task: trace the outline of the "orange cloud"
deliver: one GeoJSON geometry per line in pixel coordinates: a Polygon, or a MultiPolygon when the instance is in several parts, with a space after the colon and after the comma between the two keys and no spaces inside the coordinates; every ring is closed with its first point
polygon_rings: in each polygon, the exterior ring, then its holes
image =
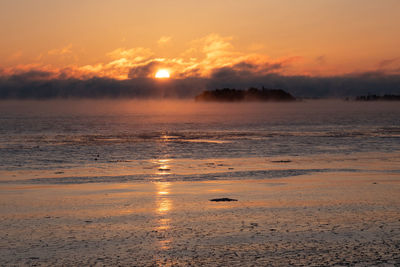
{"type": "Polygon", "coordinates": [[[60,55],[71,54],[72,52],[72,44],[70,44],[66,46],[61,48],[55,49],[53,49],[47,52],[49,56],[50,55],[60,55]]]}
{"type": "MultiPolygon", "coordinates": [[[[8,73],[18,73],[32,69],[50,72],[57,76],[78,78],[99,77],[106,77],[118,79],[122,79],[142,77],[154,77],[154,73],[160,68],[167,68],[170,72],[172,77],[176,78],[197,77],[208,77],[214,74],[216,69],[229,68],[255,74],[260,74],[284,72],[286,67],[300,59],[297,57],[290,57],[272,60],[267,55],[254,53],[248,54],[237,51],[232,43],[233,37],[223,37],[214,33],[193,41],[188,44],[190,47],[179,56],[172,58],[163,58],[157,57],[155,52],[148,48],[141,47],[127,48],[117,48],[106,54],[110,60],[87,65],[80,66],[76,64],[70,64],[63,67],[62,68],[38,63],[34,65],[30,64],[16,66],[5,71],[8,73]]],[[[61,57],[72,54],[72,44],[61,48],[51,50],[46,54],[61,57]]],[[[159,42],[164,44],[169,42],[172,38],[164,36],[160,38],[159,42]]],[[[44,61],[41,57],[40,61],[44,61]]]]}
{"type": "Polygon", "coordinates": [[[19,51],[17,51],[8,56],[7,60],[10,61],[14,61],[20,59],[22,57],[23,53],[20,49],[19,51]]]}
{"type": "Polygon", "coordinates": [[[170,42],[172,38],[171,36],[162,36],[157,42],[157,43],[159,46],[163,46],[169,43],[170,43],[170,42]]]}
{"type": "Polygon", "coordinates": [[[150,49],[141,47],[136,47],[138,48],[132,48],[128,49],[124,48],[118,48],[108,53],[107,55],[111,58],[115,60],[124,59],[134,62],[141,62],[147,60],[153,56],[155,54],[150,49]]]}

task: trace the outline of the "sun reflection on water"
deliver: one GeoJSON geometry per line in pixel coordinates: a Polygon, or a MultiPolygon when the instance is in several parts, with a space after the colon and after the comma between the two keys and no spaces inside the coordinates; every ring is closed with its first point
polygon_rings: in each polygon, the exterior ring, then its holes
{"type": "Polygon", "coordinates": [[[167,215],[170,210],[172,205],[172,201],[171,200],[168,196],[169,192],[169,184],[171,183],[159,182],[157,184],[156,182],[157,190],[157,213],[160,215],[167,215]]]}
{"type": "Polygon", "coordinates": [[[154,230],[156,230],[157,234],[157,241],[159,246],[161,250],[167,250],[170,248],[170,244],[172,240],[169,235],[169,231],[170,227],[171,219],[169,215],[170,210],[172,209],[173,203],[170,197],[170,189],[171,183],[167,182],[163,182],[155,182],[156,189],[155,192],[156,203],[155,212],[158,218],[157,221],[157,225],[154,230]]]}
{"type": "Polygon", "coordinates": [[[154,174],[161,175],[171,174],[171,165],[169,163],[172,161],[169,159],[158,159],[152,162],[156,165],[157,165],[157,172],[154,174]]]}

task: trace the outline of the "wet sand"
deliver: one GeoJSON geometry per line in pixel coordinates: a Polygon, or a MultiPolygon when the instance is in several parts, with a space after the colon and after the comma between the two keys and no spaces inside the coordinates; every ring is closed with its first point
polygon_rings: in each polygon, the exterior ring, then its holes
{"type": "Polygon", "coordinates": [[[400,262],[400,173],[358,172],[336,172],[307,174],[288,178],[276,178],[264,180],[247,180],[152,182],[85,184],[1,184],[0,189],[0,251],[1,265],[8,266],[20,265],[53,266],[109,266],[113,265],[132,266],[282,266],[295,265],[318,266],[398,266],[400,262]],[[238,198],[238,202],[211,202],[210,199],[221,197],[238,198]]]}

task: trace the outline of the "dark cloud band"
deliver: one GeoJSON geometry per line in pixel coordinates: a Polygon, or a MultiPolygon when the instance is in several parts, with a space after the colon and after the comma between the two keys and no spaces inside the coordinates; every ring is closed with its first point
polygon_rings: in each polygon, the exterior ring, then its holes
{"type": "MultiPolygon", "coordinates": [[[[252,87],[280,88],[285,90],[297,97],[343,97],[370,94],[400,94],[400,75],[389,75],[377,72],[373,72],[349,75],[325,77],[293,76],[286,76],[274,73],[263,74],[252,71],[253,66],[248,65],[229,68],[215,69],[209,78],[193,77],[160,81],[155,79],[142,77],[132,78],[125,80],[120,80],[96,77],[87,79],[65,78],[61,76],[56,78],[50,73],[37,71],[33,71],[7,76],[0,76],[0,99],[36,99],[69,98],[159,98],[165,97],[176,98],[192,98],[204,90],[209,90],[227,87],[241,89],[252,87]]],[[[279,68],[279,66],[265,66],[271,68],[279,68]]]]}

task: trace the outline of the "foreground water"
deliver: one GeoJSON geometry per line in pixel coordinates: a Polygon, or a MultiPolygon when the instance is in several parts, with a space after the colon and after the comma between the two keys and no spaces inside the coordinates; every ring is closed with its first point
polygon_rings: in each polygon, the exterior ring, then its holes
{"type": "MultiPolygon", "coordinates": [[[[143,180],[197,180],[267,178],[300,175],[307,173],[345,170],[360,171],[359,169],[337,165],[330,168],[325,164],[332,157],[339,157],[359,153],[379,154],[381,162],[384,154],[400,152],[400,104],[387,102],[365,103],[338,101],[309,101],[294,103],[205,104],[188,101],[83,101],[21,101],[0,103],[0,182],[22,181],[40,183],[121,182],[143,180]],[[311,157],[327,159],[324,163],[311,169],[300,168],[299,163],[311,157]],[[284,164],[297,161],[298,165],[284,164]]],[[[400,167],[393,165],[388,171],[399,172],[400,167]]]]}

